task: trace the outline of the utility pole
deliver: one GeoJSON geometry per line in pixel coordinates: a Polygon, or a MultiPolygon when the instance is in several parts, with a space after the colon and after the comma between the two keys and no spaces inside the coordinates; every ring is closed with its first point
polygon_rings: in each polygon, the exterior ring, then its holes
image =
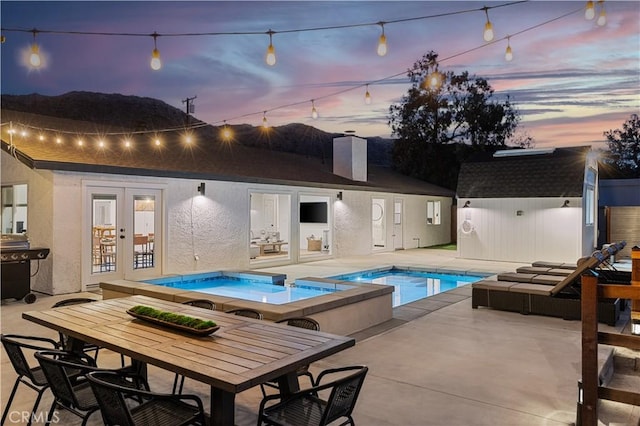
{"type": "Polygon", "coordinates": [[[184,99],[182,102],[183,104],[186,103],[186,125],[189,126],[190,124],[190,114],[194,113],[195,108],[193,104],[193,100],[194,100],[198,97],[196,96],[193,97],[184,99]]]}

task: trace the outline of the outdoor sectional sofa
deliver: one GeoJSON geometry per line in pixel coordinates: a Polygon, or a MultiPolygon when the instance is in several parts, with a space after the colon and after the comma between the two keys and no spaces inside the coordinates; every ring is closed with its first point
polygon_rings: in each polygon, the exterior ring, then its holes
{"type": "MultiPolygon", "coordinates": [[[[500,274],[495,279],[485,279],[472,284],[472,306],[475,310],[480,306],[501,310],[530,314],[558,317],[570,320],[579,320],[581,316],[580,285],[580,276],[590,271],[597,275],[597,267],[605,262],[613,252],[618,251],[624,243],[602,251],[595,252],[592,256],[580,259],[573,270],[569,270],[569,275],[538,274],[529,272],[520,272],[500,274]]],[[[599,302],[598,309],[598,317],[600,321],[609,325],[615,325],[620,316],[620,312],[624,309],[625,300],[615,299],[606,299],[599,302]]],[[[616,275],[615,282],[619,282],[620,275],[616,275]]]]}

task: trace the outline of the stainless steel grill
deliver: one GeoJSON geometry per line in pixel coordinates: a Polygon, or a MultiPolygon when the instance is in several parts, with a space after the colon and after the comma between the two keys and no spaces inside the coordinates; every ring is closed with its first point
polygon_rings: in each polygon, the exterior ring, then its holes
{"type": "Polygon", "coordinates": [[[12,298],[20,300],[24,298],[26,303],[33,303],[36,299],[36,295],[30,292],[31,267],[29,263],[33,260],[39,260],[47,258],[50,251],[48,248],[31,248],[30,243],[26,235],[20,234],[3,234],[0,239],[1,286],[1,299],[7,299],[12,298]]]}

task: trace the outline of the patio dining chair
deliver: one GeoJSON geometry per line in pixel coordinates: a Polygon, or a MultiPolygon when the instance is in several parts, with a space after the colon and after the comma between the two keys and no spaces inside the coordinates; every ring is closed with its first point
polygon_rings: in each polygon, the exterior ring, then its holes
{"type": "MultiPolygon", "coordinates": [[[[296,317],[277,321],[275,323],[284,323],[290,326],[313,330],[320,331],[320,325],[316,320],[306,317],[296,317]]],[[[309,377],[312,387],[314,383],[314,378],[312,374],[309,370],[309,365],[304,365],[297,370],[297,377],[304,376],[309,377]]],[[[269,381],[260,385],[263,397],[267,397],[266,388],[264,387],[270,387],[275,389],[279,389],[278,385],[276,381],[269,381]]]]}
{"type": "MultiPolygon", "coordinates": [[[[88,298],[71,298],[69,299],[64,299],[55,303],[52,307],[53,308],[63,307],[81,304],[90,303],[98,301],[98,299],[88,298]]],[[[92,357],[96,362],[97,360],[100,347],[96,345],[85,342],[82,347],[82,351],[89,354],[93,353],[92,357]]],[[[62,349],[70,350],[73,349],[69,347],[69,341],[68,336],[61,332],[59,333],[60,339],[59,344],[62,349]]],[[[121,366],[124,367],[125,365],[125,360],[124,355],[120,354],[121,362],[121,366]]]]}
{"type": "Polygon", "coordinates": [[[3,412],[0,424],[4,425],[19,384],[21,383],[37,392],[37,397],[34,403],[27,425],[29,426],[43,394],[49,387],[47,380],[40,366],[31,367],[27,359],[26,350],[38,351],[58,348],[58,343],[51,339],[40,337],[16,335],[14,334],[1,334],[0,339],[7,355],[15,371],[19,375],[16,379],[7,403],[3,412]]]}
{"type": "MultiPolygon", "coordinates": [[[[86,424],[92,414],[100,408],[86,376],[89,372],[110,371],[98,368],[93,359],[84,353],[55,350],[37,351],[35,356],[39,363],[53,393],[54,400],[47,416],[46,426],[51,423],[57,408],[62,408],[83,419],[82,425],[86,424]]],[[[121,369],[119,373],[121,378],[120,385],[148,389],[148,385],[145,379],[141,376],[134,374],[126,369],[121,369]]]]}
{"type": "Polygon", "coordinates": [[[113,372],[90,372],[87,377],[99,405],[105,426],[178,425],[186,425],[190,424],[205,425],[205,420],[203,404],[200,398],[194,395],[161,394],[153,392],[135,389],[120,385],[121,379],[120,374],[113,372]],[[141,400],[142,404],[131,406],[125,401],[127,397],[141,400]]]}
{"type": "Polygon", "coordinates": [[[262,320],[264,318],[263,317],[262,313],[258,311],[253,309],[243,308],[238,308],[240,309],[235,309],[227,311],[225,312],[227,313],[245,317],[262,320]]]}
{"type": "MultiPolygon", "coordinates": [[[[215,303],[207,299],[196,299],[192,300],[189,300],[181,303],[183,304],[211,310],[215,310],[215,303]]],[[[180,375],[176,373],[172,389],[172,394],[181,394],[184,385],[185,377],[180,375]]]]}
{"type": "MultiPolygon", "coordinates": [[[[52,307],[53,308],[64,307],[74,305],[96,302],[98,299],[86,298],[72,298],[66,299],[56,302],[52,307]]],[[[92,344],[84,343],[82,349],[85,353],[89,353],[93,352],[93,359],[97,360],[99,348],[98,346],[92,344]]],[[[59,342],[59,347],[70,350],[68,336],[61,332],[59,332],[60,339],[59,342]]]]}
{"type": "Polygon", "coordinates": [[[265,424],[277,426],[293,425],[300,426],[310,425],[323,426],[342,418],[347,418],[340,426],[348,424],[354,425],[352,414],[366,375],[368,371],[367,366],[351,366],[325,370],[318,375],[317,381],[313,387],[296,392],[283,398],[279,395],[271,395],[264,398],[260,404],[259,411],[258,426],[265,424]],[[324,378],[333,376],[337,374],[341,375],[337,379],[321,384],[324,378]],[[331,392],[326,400],[322,398],[322,392],[331,392]],[[268,405],[275,400],[281,400],[274,404],[268,405]]]}

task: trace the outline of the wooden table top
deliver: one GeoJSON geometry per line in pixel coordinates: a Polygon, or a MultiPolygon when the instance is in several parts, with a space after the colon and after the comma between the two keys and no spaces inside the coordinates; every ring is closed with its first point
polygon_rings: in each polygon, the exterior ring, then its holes
{"type": "Polygon", "coordinates": [[[354,345],[356,340],[351,338],[252,319],[138,295],[127,297],[40,311],[23,312],[23,318],[64,333],[72,337],[107,348],[133,358],[208,384],[222,391],[236,394],[264,382],[294,371],[299,367],[329,356],[354,345]],[[133,318],[125,311],[136,305],[144,305],[167,311],[176,312],[198,318],[213,320],[220,326],[219,330],[210,336],[200,337],[189,335],[133,318]]]}

